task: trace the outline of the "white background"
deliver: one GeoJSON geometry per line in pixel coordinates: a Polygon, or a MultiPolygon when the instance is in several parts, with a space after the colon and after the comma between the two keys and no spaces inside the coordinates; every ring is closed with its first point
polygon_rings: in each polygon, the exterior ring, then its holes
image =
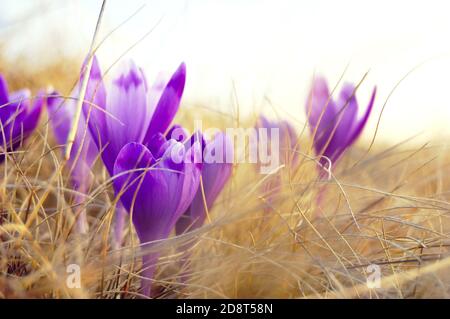
{"type": "MultiPolygon", "coordinates": [[[[361,107],[365,106],[372,88],[376,84],[379,90],[373,115],[363,137],[368,140],[373,133],[381,108],[390,92],[398,81],[415,67],[426,61],[400,84],[387,104],[381,122],[379,134],[380,141],[398,142],[419,133],[417,144],[438,137],[443,142],[450,132],[450,11],[449,1],[360,1],[354,0],[288,1],[224,0],[218,1],[196,0],[148,1],[130,0],[124,1],[108,0],[102,34],[106,34],[145,4],[141,11],[106,41],[99,54],[104,68],[108,66],[161,20],[154,31],[126,55],[145,68],[151,78],[161,70],[172,70],[181,61],[185,61],[188,68],[188,81],[185,93],[186,104],[197,103],[213,108],[229,111],[235,107],[232,88],[234,83],[241,113],[250,115],[261,109],[269,115],[274,113],[264,97],[270,100],[280,116],[292,119],[300,126],[304,120],[304,105],[310,81],[315,72],[325,75],[334,86],[348,64],[343,80],[357,82],[369,70],[369,75],[357,94],[361,107]]],[[[81,56],[87,52],[101,2],[92,0],[76,1],[38,1],[34,0],[8,1],[2,0],[0,6],[0,38],[11,56],[23,53],[31,63],[44,67],[46,63],[62,54],[81,56]]]]}

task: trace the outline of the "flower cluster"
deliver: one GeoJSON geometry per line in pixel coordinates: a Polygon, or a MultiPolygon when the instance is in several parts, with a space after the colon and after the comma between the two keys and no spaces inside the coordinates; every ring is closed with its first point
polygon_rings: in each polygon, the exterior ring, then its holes
{"type": "MultiPolygon", "coordinates": [[[[109,84],[105,86],[98,60],[94,57],[83,106],[83,116],[78,128],[69,161],[72,165],[71,176],[74,186],[81,190],[86,190],[90,181],[88,177],[93,161],[99,153],[102,160],[113,181],[115,194],[121,200],[116,214],[120,215],[123,209],[129,213],[141,243],[148,243],[167,238],[173,229],[180,233],[200,227],[204,222],[207,210],[211,207],[230,176],[231,163],[202,161],[202,157],[209,152],[226,149],[225,152],[232,152],[223,134],[218,134],[213,140],[208,142],[198,133],[189,138],[185,130],[179,125],[170,126],[178,110],[184,89],[186,76],[186,68],[184,63],[166,80],[160,79],[150,87],[142,70],[131,61],[125,62],[109,84]],[[202,204],[205,195],[206,206],[202,204]]],[[[62,144],[66,144],[70,122],[68,120],[74,112],[76,98],[79,93],[79,85],[68,99],[61,99],[55,91],[48,101],[49,111],[57,140],[62,144]]],[[[158,255],[153,252],[143,256],[143,281],[142,286],[144,294],[149,295],[151,290],[150,280],[153,274],[158,255]]],[[[121,222],[119,216],[116,227],[116,240],[121,241],[121,222]]]]}
{"type": "MultiPolygon", "coordinates": [[[[210,210],[232,174],[233,163],[226,160],[234,156],[233,144],[229,137],[221,131],[209,138],[197,131],[190,135],[182,126],[172,123],[179,109],[186,81],[186,67],[183,62],[170,76],[160,78],[152,84],[148,83],[143,71],[131,61],[124,62],[110,82],[105,83],[97,58],[93,57],[82,107],[82,113],[66,167],[69,171],[71,187],[79,194],[75,201],[80,204],[93,181],[92,167],[96,159],[101,159],[111,179],[117,201],[115,235],[119,248],[122,242],[123,217],[128,213],[140,242],[146,246],[169,237],[172,231],[179,235],[195,230],[203,225],[210,210]]],[[[319,77],[313,83],[306,105],[307,113],[316,153],[321,157],[320,162],[323,166],[329,161],[336,162],[360,134],[368,119],[375,99],[375,88],[366,110],[360,119],[357,118],[358,106],[355,96],[356,87],[348,83],[344,86],[337,101],[333,101],[325,79],[319,77]]],[[[0,162],[21,146],[37,126],[45,97],[42,92],[32,99],[28,90],[9,93],[5,79],[0,76],[0,162]]],[[[63,97],[56,91],[49,91],[46,99],[49,118],[57,143],[63,148],[68,144],[68,138],[81,88],[79,83],[68,97],[63,97]]],[[[281,146],[283,164],[298,163],[300,147],[295,129],[288,121],[271,121],[261,116],[258,121],[257,128],[275,129],[281,146]]],[[[159,253],[144,251],[142,261],[142,288],[145,295],[151,295],[151,282],[159,253]]],[[[84,210],[77,217],[78,231],[85,234],[89,224],[84,210]]],[[[85,65],[80,76],[84,79],[85,65]]]]}
{"type": "Polygon", "coordinates": [[[350,147],[360,135],[371,113],[375,98],[376,92],[375,87],[367,107],[362,117],[358,119],[357,115],[359,107],[355,96],[356,88],[353,84],[345,83],[336,102],[333,100],[328,87],[327,81],[322,77],[318,77],[313,82],[306,105],[306,110],[311,132],[313,136],[313,145],[317,155],[321,156],[320,161],[322,166],[329,169],[329,165],[338,161],[346,149],[350,147]]]}

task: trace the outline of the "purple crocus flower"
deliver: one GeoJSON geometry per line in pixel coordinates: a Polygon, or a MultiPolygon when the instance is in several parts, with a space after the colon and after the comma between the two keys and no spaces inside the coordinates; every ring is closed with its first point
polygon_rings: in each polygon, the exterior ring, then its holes
{"type": "MultiPolygon", "coordinates": [[[[87,88],[86,99],[95,100],[100,93],[100,103],[83,103],[83,110],[92,137],[101,154],[102,159],[110,175],[114,176],[114,162],[122,148],[130,142],[140,143],[144,145],[153,153],[157,153],[164,141],[161,137],[166,131],[178,110],[185,83],[186,71],[185,65],[183,62],[167,82],[160,78],[149,88],[143,70],[136,66],[132,61],[124,62],[121,69],[111,82],[107,93],[105,93],[100,68],[94,57],[91,75],[91,80],[87,88]]],[[[119,201],[116,211],[116,245],[120,246],[122,238],[122,232],[125,215],[125,210],[119,201]]]]}
{"type": "MultiPolygon", "coordinates": [[[[152,153],[145,145],[138,143],[128,143],[120,151],[115,161],[114,168],[115,179],[114,187],[124,206],[130,214],[138,236],[142,244],[167,238],[181,215],[185,212],[195,195],[199,185],[201,168],[201,164],[195,163],[193,159],[198,156],[201,148],[198,142],[188,149],[184,144],[172,139],[163,143],[157,153],[152,153]]],[[[151,291],[151,282],[158,257],[158,252],[145,253],[143,259],[142,284],[143,294],[150,297],[151,291]]]]}
{"type": "MultiPolygon", "coordinates": [[[[110,85],[105,98],[106,102],[95,107],[85,103],[83,109],[93,138],[98,148],[102,153],[102,159],[109,173],[113,176],[114,162],[121,149],[127,144],[131,142],[141,143],[148,147],[152,152],[157,152],[162,142],[155,137],[165,133],[178,110],[185,83],[186,70],[183,62],[164,86],[160,80],[153,86],[149,88],[143,71],[131,61],[124,63],[122,69],[110,85]]],[[[96,96],[96,83],[88,84],[88,96],[96,96]]],[[[93,66],[94,74],[101,74],[98,64],[93,66]]]]}
{"type": "Polygon", "coordinates": [[[271,129],[278,129],[279,133],[279,148],[281,160],[282,163],[287,164],[291,159],[294,163],[298,157],[295,151],[298,147],[297,142],[298,144],[297,134],[294,127],[286,120],[270,120],[265,117],[261,115],[258,120],[256,125],[256,129],[258,130],[258,137],[260,133],[259,129],[267,129],[267,142],[271,141],[271,129]]]}
{"type": "Polygon", "coordinates": [[[19,91],[13,92],[9,94],[6,81],[1,74],[0,77],[0,159],[0,163],[3,162],[6,156],[6,152],[10,152],[16,150],[31,134],[38,124],[44,100],[43,96],[43,92],[39,92],[35,98],[33,103],[31,103],[31,95],[29,90],[25,89],[19,91]]]}
{"type": "Polygon", "coordinates": [[[376,93],[376,86],[374,89],[367,107],[360,118],[357,117],[358,109],[358,104],[355,95],[356,88],[353,84],[345,83],[336,102],[332,100],[326,80],[321,77],[317,77],[313,82],[312,87],[306,105],[306,110],[313,139],[316,154],[324,156],[319,160],[323,167],[329,167],[327,158],[333,163],[339,160],[345,150],[352,145],[361,133],[369,117],[373,106],[376,93]]]}
{"type": "MultiPolygon", "coordinates": [[[[84,195],[88,190],[92,181],[91,174],[91,168],[98,153],[97,147],[92,139],[86,124],[86,121],[82,113],[78,126],[76,135],[68,162],[68,167],[70,171],[70,181],[74,189],[78,192],[74,198],[74,204],[78,205],[84,202],[85,197],[84,195]]],[[[55,91],[51,92],[47,99],[47,105],[49,113],[49,117],[56,141],[61,145],[66,145],[69,132],[74,115],[80,87],[78,84],[69,98],[65,100],[55,91]]],[[[86,233],[88,225],[85,211],[82,209],[78,215],[77,222],[78,230],[82,233],[86,233]]]]}
{"type": "MultiPolygon", "coordinates": [[[[278,146],[279,150],[280,163],[287,165],[294,169],[298,161],[298,152],[295,151],[298,149],[298,141],[297,134],[293,126],[287,120],[270,120],[261,115],[257,121],[256,128],[258,131],[258,143],[266,143],[271,145],[266,145],[272,153],[278,146]],[[278,142],[278,145],[272,145],[272,129],[278,129],[278,139],[274,142],[278,142]],[[261,129],[267,129],[267,132],[262,139],[261,133],[261,129]]],[[[269,212],[282,187],[282,179],[280,174],[275,174],[264,181],[261,189],[267,204],[264,211],[269,212]]]]}
{"type": "Polygon", "coordinates": [[[206,215],[206,210],[210,210],[221,191],[231,175],[232,171],[233,163],[228,161],[233,160],[233,147],[231,142],[225,133],[219,133],[210,141],[206,142],[202,136],[198,133],[195,140],[201,140],[203,159],[203,165],[201,174],[202,180],[202,184],[199,188],[190,206],[179,219],[176,224],[176,231],[177,235],[193,230],[203,225],[206,215]],[[205,199],[206,201],[206,207],[205,209],[205,199]],[[203,185],[203,192],[201,187],[203,185]]]}

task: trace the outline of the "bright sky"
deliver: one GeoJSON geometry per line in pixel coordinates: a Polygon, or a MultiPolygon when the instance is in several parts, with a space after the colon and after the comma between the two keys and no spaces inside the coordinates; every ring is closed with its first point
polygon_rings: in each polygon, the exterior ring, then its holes
{"type": "MultiPolygon", "coordinates": [[[[269,97],[280,116],[296,120],[299,125],[304,122],[304,103],[311,78],[315,72],[325,75],[333,86],[348,66],[343,80],[358,82],[368,70],[369,75],[357,94],[361,106],[365,107],[374,84],[379,89],[373,116],[365,133],[365,139],[372,135],[382,107],[392,89],[404,75],[423,62],[427,61],[407,77],[398,87],[386,105],[379,132],[381,139],[397,142],[422,132],[417,142],[424,142],[434,135],[450,135],[450,100],[447,95],[450,90],[450,3],[444,0],[418,1],[394,1],[322,0],[316,1],[244,0],[174,0],[168,1],[108,0],[102,34],[106,34],[144,5],[141,11],[106,40],[99,54],[104,69],[156,25],[155,30],[126,55],[136,60],[148,73],[150,78],[162,70],[172,70],[181,61],[185,61],[188,68],[188,81],[184,97],[188,103],[197,102],[212,108],[224,110],[233,108],[232,88],[234,84],[242,114],[249,114],[262,108],[270,115],[272,109],[264,99],[269,97]]],[[[0,6],[0,40],[7,41],[10,54],[26,54],[31,61],[42,64],[62,52],[77,55],[87,51],[101,4],[100,0],[68,1],[4,0],[0,6]]]]}

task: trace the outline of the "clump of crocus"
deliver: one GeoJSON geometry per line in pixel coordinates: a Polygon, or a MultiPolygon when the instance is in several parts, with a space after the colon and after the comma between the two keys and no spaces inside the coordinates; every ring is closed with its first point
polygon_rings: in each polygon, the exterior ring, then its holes
{"type": "Polygon", "coordinates": [[[0,163],[4,161],[7,153],[14,151],[21,146],[26,139],[30,136],[38,124],[43,104],[43,93],[39,92],[37,96],[33,99],[29,90],[25,89],[9,93],[6,81],[0,74],[0,163]]]}
{"type": "MultiPolygon", "coordinates": [[[[201,164],[194,160],[200,156],[201,148],[198,141],[188,148],[182,143],[173,139],[163,142],[159,150],[152,153],[147,147],[139,143],[129,143],[122,148],[115,161],[114,168],[115,179],[114,187],[124,206],[130,214],[141,244],[154,242],[168,237],[176,222],[191,203],[197,191],[200,182],[201,164]]],[[[158,258],[159,252],[144,252],[142,267],[142,293],[148,297],[151,293],[151,282],[158,258]]],[[[144,248],[149,248],[147,244],[144,248]]]]}
{"type": "MultiPolygon", "coordinates": [[[[92,137],[98,149],[101,153],[101,157],[110,175],[114,177],[114,162],[122,148],[127,144],[133,142],[143,144],[153,153],[157,153],[163,142],[160,138],[168,128],[178,110],[185,83],[186,70],[183,62],[168,81],[159,80],[153,86],[149,87],[142,69],[136,66],[131,60],[123,63],[121,68],[113,79],[105,93],[103,81],[90,81],[87,89],[86,100],[96,100],[99,93],[100,101],[96,103],[83,103],[83,111],[92,137]]],[[[117,206],[115,231],[116,235],[116,245],[120,246],[125,213],[120,201],[117,206]]],[[[101,70],[94,56],[91,76],[101,80],[101,70]]]]}
{"type": "Polygon", "coordinates": [[[201,154],[203,158],[201,160],[203,164],[201,175],[201,183],[191,204],[176,223],[176,231],[177,235],[190,231],[202,226],[208,213],[230,177],[232,172],[234,154],[232,142],[223,132],[215,134],[214,138],[209,141],[206,140],[201,133],[196,133],[189,142],[199,141],[202,148],[201,154]]]}
{"type": "Polygon", "coordinates": [[[376,88],[374,88],[369,102],[361,117],[358,118],[358,104],[355,96],[356,88],[353,84],[345,83],[336,102],[332,99],[326,80],[321,77],[317,77],[313,82],[306,105],[306,110],[310,128],[313,138],[313,145],[318,156],[321,156],[320,163],[324,168],[329,169],[330,162],[335,163],[341,157],[345,150],[351,146],[360,135],[369,117],[373,106],[376,93],[376,88]]]}

